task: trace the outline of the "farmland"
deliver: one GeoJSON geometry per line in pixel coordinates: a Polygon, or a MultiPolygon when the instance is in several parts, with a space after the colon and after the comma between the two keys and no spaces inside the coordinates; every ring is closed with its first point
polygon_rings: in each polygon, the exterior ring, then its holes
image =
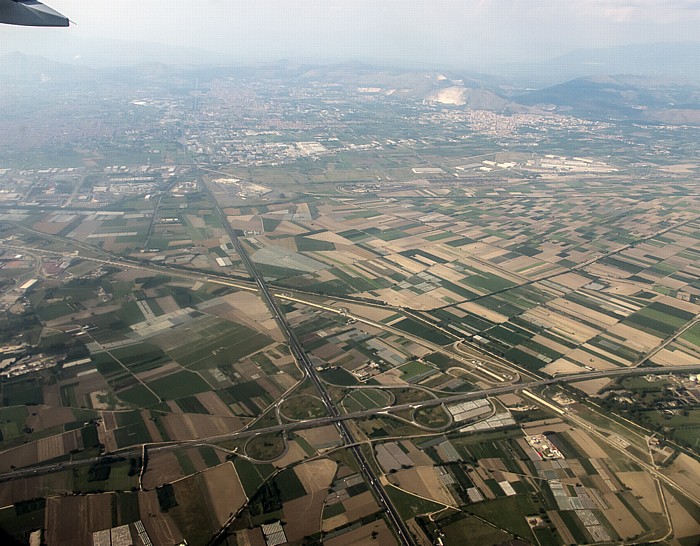
{"type": "MultiPolygon", "coordinates": [[[[622,425],[596,416],[595,411],[568,398],[572,414],[609,430],[609,438],[592,435],[573,421],[560,420],[517,393],[491,400],[484,406],[390,409],[394,406],[492,387],[505,378],[621,368],[646,363],[662,366],[697,357],[697,301],[662,288],[693,272],[690,231],[697,227],[680,198],[676,225],[662,236],[678,243],[652,264],[653,237],[644,240],[645,258],[632,246],[605,259],[594,260],[600,239],[586,251],[587,238],[580,231],[564,232],[555,252],[525,238],[515,246],[505,244],[518,233],[476,224],[504,216],[507,199],[469,204],[446,196],[439,213],[454,220],[432,220],[437,212],[415,202],[411,221],[365,197],[349,197],[342,205],[318,197],[311,217],[276,221],[274,210],[226,209],[231,224],[243,226],[242,216],[259,215],[266,234],[243,239],[256,264],[282,289],[297,291],[280,295],[286,317],[341,411],[349,413],[380,410],[384,413],[353,423],[357,439],[369,443],[387,493],[414,533],[456,544],[474,535],[493,542],[513,537],[547,544],[660,538],[667,527],[657,486],[640,471],[644,445],[622,425]],[[535,452],[528,441],[543,434],[563,458],[553,461],[535,452]],[[566,262],[564,240],[576,245],[578,268],[566,262]],[[363,227],[360,223],[392,224],[386,229],[363,227]],[[339,296],[367,299],[368,306],[339,296]],[[654,277],[651,287],[635,278],[654,277]],[[347,229],[333,231],[340,221],[347,229]]],[[[32,295],[39,322],[59,331],[44,339],[42,348],[62,347],[78,364],[3,382],[0,423],[5,470],[174,441],[190,441],[325,416],[327,409],[313,386],[303,378],[269,311],[255,294],[241,287],[149,272],[82,267],[90,278],[65,285],[47,283],[32,295]],[[89,291],[99,289],[110,297],[88,299],[89,291]]],[[[280,520],[295,541],[322,531],[330,544],[364,528],[383,528],[380,510],[332,425],[286,434],[266,434],[191,448],[146,460],[140,506],[159,505],[152,531],[156,536],[181,537],[195,543],[222,528],[235,537],[261,532],[262,523],[280,520]],[[241,485],[231,494],[216,490],[220,476],[235,471],[241,485]],[[311,456],[333,468],[312,483],[306,460],[311,456]]],[[[627,414],[642,425],[689,449],[697,449],[697,412],[690,396],[697,387],[686,378],[625,378],[616,384],[627,394],[611,398],[591,387],[601,404],[627,414]],[[633,415],[625,396],[642,409],[633,415]]],[[[21,487],[0,489],[7,503],[21,503],[54,491],[89,493],[136,488],[144,461],[134,456],[27,482],[21,487]]],[[[674,463],[659,446],[653,461],[669,461],[665,474],[692,493],[692,462],[674,463]]],[[[217,225],[186,216],[183,223],[192,241],[217,225]]],[[[48,514],[38,509],[12,521],[16,536],[48,514]]],[[[690,541],[694,511],[673,508],[690,541]]],[[[164,246],[166,230],[161,228],[148,243],[164,246]]],[[[232,256],[225,244],[211,251],[219,258],[232,256]]],[[[583,208],[596,217],[594,195],[583,208]]],[[[528,207],[524,205],[520,228],[527,230],[528,207]]],[[[551,389],[544,396],[576,396],[551,389]]],[[[134,503],[126,503],[124,513],[137,512],[134,503]]]]}
{"type": "MultiPolygon", "coordinates": [[[[530,106],[515,111],[510,97],[497,112],[442,102],[410,90],[415,74],[384,75],[392,84],[362,87],[328,80],[326,69],[307,69],[288,82],[283,76],[252,78],[253,67],[220,78],[214,68],[190,81],[183,71],[162,87],[157,73],[143,86],[114,87],[107,109],[68,118],[85,125],[74,145],[61,128],[35,156],[38,163],[59,157],[66,167],[25,165],[14,148],[0,147],[1,216],[0,223],[0,474],[0,529],[25,544],[37,528],[47,544],[91,544],[94,532],[146,533],[154,544],[396,544],[392,505],[417,544],[569,544],[654,543],[689,546],[698,542],[700,396],[696,366],[700,358],[700,204],[697,191],[697,128],[687,125],[592,120],[530,106]],[[558,381],[569,374],[583,374],[574,384],[558,381]],[[152,89],[158,99],[136,98],[152,89]]],[[[50,131],[48,118],[10,126],[12,135],[50,131]]],[[[452,78],[425,72],[421,87],[452,78]]],[[[65,98],[54,108],[70,110],[76,100],[65,98]]],[[[279,74],[301,69],[287,62],[279,74]]]]}

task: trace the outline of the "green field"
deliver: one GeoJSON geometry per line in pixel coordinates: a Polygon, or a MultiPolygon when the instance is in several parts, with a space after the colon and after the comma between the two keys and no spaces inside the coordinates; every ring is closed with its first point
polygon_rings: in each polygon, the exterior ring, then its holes
{"type": "Polygon", "coordinates": [[[145,318],[141,310],[135,301],[125,301],[119,310],[115,311],[115,315],[128,327],[143,321],[145,318]]]}
{"type": "Polygon", "coordinates": [[[60,317],[74,313],[79,310],[75,303],[61,302],[46,304],[41,305],[35,310],[40,319],[44,321],[54,320],[60,317]]]}
{"type": "Polygon", "coordinates": [[[510,361],[531,371],[536,371],[547,365],[547,362],[534,356],[533,355],[518,348],[513,348],[505,352],[504,356],[510,361]]]}
{"type": "Polygon", "coordinates": [[[452,444],[463,457],[467,460],[471,459],[476,460],[486,458],[501,458],[509,470],[516,473],[520,472],[517,463],[513,460],[512,453],[513,451],[521,453],[522,457],[525,457],[517,443],[508,440],[509,438],[517,437],[521,434],[519,430],[508,430],[504,431],[490,431],[473,434],[466,436],[462,435],[454,437],[449,437],[452,444]]]}
{"type": "Polygon", "coordinates": [[[3,543],[12,544],[29,544],[28,536],[31,532],[44,526],[45,506],[45,501],[42,499],[31,502],[20,503],[16,506],[10,506],[0,509],[0,538],[3,538],[3,543]],[[16,541],[9,537],[17,539],[16,541]]]}
{"type": "Polygon", "coordinates": [[[111,377],[124,373],[124,367],[120,364],[107,352],[93,353],[93,361],[99,373],[108,379],[111,377]]]}
{"type": "Polygon", "coordinates": [[[183,473],[187,476],[194,474],[196,472],[196,468],[193,463],[190,457],[185,453],[181,451],[176,451],[175,455],[179,465],[183,473]]]}
{"type": "Polygon", "coordinates": [[[393,398],[388,392],[377,389],[354,389],[343,399],[342,403],[346,410],[351,413],[375,408],[384,407],[390,404],[393,398]]]}
{"type": "Polygon", "coordinates": [[[482,272],[478,275],[475,275],[465,278],[462,282],[470,287],[486,293],[494,292],[506,289],[515,286],[513,282],[490,273],[482,272]]]}
{"type": "Polygon", "coordinates": [[[138,472],[134,472],[133,466],[130,463],[129,459],[113,462],[105,461],[95,465],[89,466],[80,466],[72,468],[73,486],[74,491],[84,493],[99,492],[107,490],[123,491],[127,491],[138,485],[138,472]]]}
{"type": "Polygon", "coordinates": [[[404,232],[394,228],[385,229],[383,230],[376,227],[371,227],[364,230],[366,234],[367,233],[372,235],[377,238],[387,242],[407,237],[407,234],[404,232]]]}
{"type": "Polygon", "coordinates": [[[163,400],[173,400],[184,397],[211,390],[211,388],[198,374],[184,370],[167,376],[148,382],[148,386],[163,400]]]}
{"type": "Polygon", "coordinates": [[[133,523],[140,520],[139,503],[138,494],[130,492],[117,492],[117,500],[119,519],[119,524],[123,525],[133,523]]]}
{"type": "Polygon", "coordinates": [[[321,400],[315,396],[299,395],[286,398],[280,409],[281,413],[290,419],[299,420],[311,419],[321,417],[327,415],[326,407],[321,400]]]}
{"type": "Polygon", "coordinates": [[[257,490],[263,483],[275,470],[273,466],[268,464],[254,464],[246,459],[240,458],[236,458],[234,464],[246,494],[249,498],[253,496],[257,490]]]}
{"type": "Polygon", "coordinates": [[[515,495],[517,496],[505,497],[470,505],[468,511],[499,527],[528,540],[533,540],[530,528],[526,520],[527,515],[537,514],[539,507],[534,504],[528,496],[522,495],[515,495]]]}
{"type": "Polygon", "coordinates": [[[424,323],[408,318],[392,325],[395,327],[405,332],[439,345],[446,345],[454,341],[454,340],[448,337],[440,331],[424,323]]]}
{"type": "Polygon", "coordinates": [[[28,409],[24,406],[16,406],[12,407],[0,408],[0,442],[10,442],[14,439],[19,438],[25,434],[22,430],[25,425],[25,421],[28,415],[28,409]]]}
{"type": "Polygon", "coordinates": [[[431,262],[442,264],[447,263],[446,260],[434,255],[429,253],[424,250],[420,249],[413,249],[411,250],[403,251],[398,254],[410,258],[414,258],[415,256],[419,256],[428,260],[431,262]]]}
{"type": "Polygon", "coordinates": [[[278,457],[284,452],[285,444],[281,435],[277,434],[265,434],[267,435],[255,436],[245,445],[245,451],[248,456],[254,459],[262,461],[267,461],[272,460],[278,457]]]}
{"type": "Polygon", "coordinates": [[[685,340],[699,347],[700,347],[700,323],[697,323],[687,330],[681,335],[681,339],[685,340]]]}
{"type": "Polygon", "coordinates": [[[140,419],[139,422],[122,427],[119,428],[114,431],[114,436],[119,448],[147,443],[152,441],[148,430],[143,422],[140,419]]]}
{"type": "Polygon", "coordinates": [[[436,428],[446,426],[450,421],[449,416],[442,407],[438,406],[433,407],[419,408],[414,412],[414,419],[417,423],[427,427],[436,428]]]}
{"type": "Polygon", "coordinates": [[[306,494],[304,487],[299,479],[293,469],[286,469],[281,472],[274,478],[274,482],[280,493],[280,500],[283,502],[287,502],[300,497],[306,494]]]}
{"type": "Polygon", "coordinates": [[[2,406],[19,406],[27,404],[42,404],[44,401],[42,382],[38,377],[24,377],[10,380],[1,384],[2,394],[2,406]]]}
{"type": "Polygon", "coordinates": [[[131,346],[114,349],[110,351],[113,357],[134,373],[138,373],[159,367],[169,361],[167,355],[159,348],[148,343],[139,343],[131,346]]]}
{"type": "Polygon", "coordinates": [[[194,396],[190,396],[176,400],[176,403],[181,410],[186,413],[192,413],[208,415],[209,413],[202,403],[194,396]]]}
{"type": "Polygon", "coordinates": [[[341,501],[331,505],[325,505],[323,512],[323,519],[328,519],[334,516],[336,516],[346,512],[346,510],[341,501]]]}
{"type": "Polygon", "coordinates": [[[240,404],[247,408],[250,414],[257,416],[260,412],[258,405],[251,399],[255,398],[262,402],[265,406],[273,402],[271,397],[263,387],[255,381],[248,381],[228,387],[218,392],[221,399],[228,405],[235,404],[240,404]]]}
{"type": "Polygon", "coordinates": [[[317,251],[331,251],[335,250],[335,246],[333,243],[301,236],[297,236],[295,239],[296,246],[298,251],[302,252],[317,251]]]}
{"type": "Polygon", "coordinates": [[[280,224],[282,220],[263,217],[262,216],[263,228],[265,232],[273,232],[280,224]]]}
{"type": "Polygon", "coordinates": [[[401,379],[407,382],[411,382],[415,379],[419,378],[423,378],[437,372],[434,368],[428,365],[418,361],[412,361],[403,365],[398,368],[402,373],[401,379]]]}
{"type": "Polygon", "coordinates": [[[216,451],[212,448],[208,446],[201,446],[198,450],[205,464],[209,467],[213,467],[219,465],[221,461],[220,461],[216,451]]]}
{"type": "Polygon", "coordinates": [[[146,387],[140,383],[116,393],[118,397],[125,402],[141,407],[150,406],[158,403],[159,399],[146,387]]]}
{"type": "Polygon", "coordinates": [[[168,354],[180,364],[195,371],[210,368],[229,365],[250,354],[254,353],[270,344],[272,340],[268,337],[242,325],[225,321],[219,321],[206,329],[197,330],[197,334],[189,338],[186,342],[173,349],[168,349],[168,354]]]}
{"type": "Polygon", "coordinates": [[[504,543],[512,539],[513,535],[486,523],[472,516],[467,515],[455,521],[441,527],[444,534],[443,543],[447,546],[462,546],[466,544],[491,545],[504,543]]]}
{"type": "Polygon", "coordinates": [[[319,374],[320,378],[326,382],[331,384],[343,386],[351,386],[359,384],[358,380],[353,375],[341,368],[337,368],[324,371],[319,374]]]}
{"type": "Polygon", "coordinates": [[[590,539],[588,535],[585,531],[585,527],[573,511],[560,511],[559,514],[567,528],[577,542],[577,543],[582,544],[588,542],[590,539]]]}
{"type": "Polygon", "coordinates": [[[657,302],[655,302],[647,307],[628,317],[625,322],[628,322],[635,327],[647,332],[663,337],[669,336],[694,317],[694,314],[657,302]]]}
{"type": "Polygon", "coordinates": [[[389,484],[385,489],[395,507],[401,516],[406,520],[413,517],[424,514],[429,514],[444,509],[443,505],[424,499],[403,491],[389,484]]]}

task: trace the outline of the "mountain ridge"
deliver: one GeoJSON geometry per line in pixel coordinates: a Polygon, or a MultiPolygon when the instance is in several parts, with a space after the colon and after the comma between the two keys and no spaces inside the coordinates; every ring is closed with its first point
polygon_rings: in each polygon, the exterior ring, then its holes
{"type": "Polygon", "coordinates": [[[42,57],[16,52],[0,56],[0,69],[7,83],[22,86],[107,84],[111,82],[132,85],[149,82],[171,83],[179,85],[230,77],[244,79],[259,78],[293,82],[304,85],[338,85],[347,87],[350,91],[381,95],[395,99],[423,101],[448,108],[461,108],[509,113],[534,112],[551,112],[595,119],[607,119],[664,123],[700,123],[700,85],[667,80],[661,77],[629,74],[586,76],[531,90],[509,86],[499,77],[468,72],[377,67],[361,63],[342,63],[334,65],[317,65],[284,61],[256,66],[229,65],[196,67],[179,67],[157,62],[140,63],[129,66],[94,69],[79,65],[52,61],[42,57]]]}

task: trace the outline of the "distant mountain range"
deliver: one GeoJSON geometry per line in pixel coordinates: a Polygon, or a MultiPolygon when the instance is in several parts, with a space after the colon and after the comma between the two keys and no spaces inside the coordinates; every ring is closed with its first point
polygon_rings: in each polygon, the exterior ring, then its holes
{"type": "Polygon", "coordinates": [[[525,93],[515,98],[518,103],[549,111],[561,113],[569,113],[582,117],[600,119],[655,121],[673,123],[700,123],[700,86],[693,86],[686,84],[661,83],[654,79],[623,75],[619,76],[593,77],[579,78],[539,90],[525,93]]]}
{"type": "Polygon", "coordinates": [[[545,61],[528,63],[514,63],[495,65],[488,70],[508,79],[527,85],[538,87],[556,84],[583,77],[597,77],[615,74],[633,74],[649,78],[658,78],[666,82],[671,81],[682,83],[700,83],[700,43],[659,43],[651,44],[631,45],[579,50],[545,61]]]}
{"type": "MultiPolygon", "coordinates": [[[[519,87],[541,88],[584,77],[596,77],[614,74],[632,74],[648,77],[659,77],[666,81],[689,82],[700,82],[700,41],[692,43],[660,43],[629,45],[575,50],[563,55],[536,62],[497,63],[477,57],[466,57],[461,65],[452,60],[450,66],[438,64],[432,67],[417,66],[404,63],[400,68],[413,70],[423,68],[498,75],[498,79],[519,87]]],[[[241,58],[236,52],[222,48],[212,51],[161,44],[130,41],[88,41],[77,36],[63,36],[56,46],[50,39],[43,47],[33,43],[32,54],[43,56],[59,62],[94,67],[116,67],[155,63],[200,68],[216,66],[240,66],[251,65],[251,61],[241,58]]],[[[22,42],[11,38],[0,40],[0,56],[17,50],[29,53],[23,47],[22,42]]],[[[301,61],[294,59],[289,65],[302,65],[301,61]]]]}
{"type": "Polygon", "coordinates": [[[24,53],[15,52],[0,56],[0,71],[4,84],[25,84],[29,85],[44,84],[50,82],[59,82],[63,83],[89,81],[96,71],[87,67],[53,61],[42,57],[22,54],[24,53]]]}
{"type": "Polygon", "coordinates": [[[135,85],[149,82],[176,85],[188,85],[197,80],[204,82],[215,78],[234,77],[241,79],[268,79],[292,82],[303,85],[340,85],[354,92],[382,95],[389,98],[425,101],[450,107],[489,110],[505,113],[528,112],[554,112],[588,118],[683,124],[700,124],[700,84],[679,77],[624,75],[585,76],[537,89],[520,87],[503,78],[473,72],[391,69],[356,63],[317,66],[286,61],[256,66],[226,66],[176,67],[154,62],[137,64],[133,66],[96,69],[16,53],[0,56],[0,72],[6,84],[24,86],[58,85],[81,86],[115,83],[135,85]]]}

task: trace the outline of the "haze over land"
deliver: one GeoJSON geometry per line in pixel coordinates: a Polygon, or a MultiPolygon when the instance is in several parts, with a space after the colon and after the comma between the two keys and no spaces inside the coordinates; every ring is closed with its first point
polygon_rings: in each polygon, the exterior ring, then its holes
{"type": "Polygon", "coordinates": [[[597,1],[366,2],[96,1],[46,0],[81,24],[62,31],[0,28],[0,543],[60,546],[277,546],[345,546],[635,544],[686,546],[700,542],[700,93],[697,2],[597,1]]]}
{"type": "Polygon", "coordinates": [[[471,1],[445,0],[438,2],[389,0],[385,1],[332,2],[317,0],[272,0],[267,2],[214,0],[89,1],[56,0],[51,4],[78,24],[67,31],[3,28],[0,53],[18,50],[63,61],[73,60],[94,66],[156,61],[168,64],[249,63],[276,61],[283,58],[299,62],[361,61],[376,65],[469,70],[491,73],[524,75],[534,70],[537,77],[562,73],[566,67],[547,64],[553,59],[566,55],[561,61],[579,73],[568,72],[563,79],[594,74],[637,73],[650,63],[646,72],[678,75],[697,65],[697,53],[689,60],[687,54],[697,43],[697,28],[700,23],[700,7],[694,1],[624,0],[607,1],[589,0],[536,2],[496,0],[471,1]],[[648,44],[687,43],[684,48],[662,46],[661,55],[649,55],[648,44]]]}

